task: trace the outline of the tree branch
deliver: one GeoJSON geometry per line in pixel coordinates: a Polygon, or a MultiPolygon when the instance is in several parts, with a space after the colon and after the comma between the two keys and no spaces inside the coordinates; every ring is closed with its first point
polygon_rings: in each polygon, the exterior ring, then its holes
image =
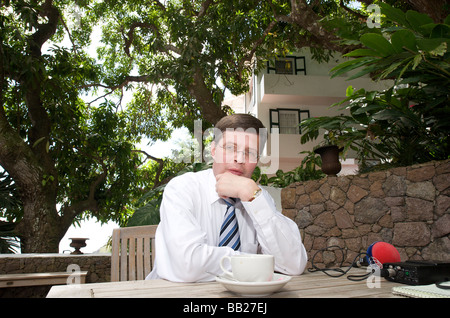
{"type": "Polygon", "coordinates": [[[257,49],[259,48],[264,41],[267,36],[277,23],[277,21],[271,21],[264,31],[262,37],[255,41],[252,48],[250,50],[246,57],[240,60],[239,65],[239,70],[242,70],[246,62],[251,62],[257,49]]]}
{"type": "Polygon", "coordinates": [[[152,1],[161,9],[164,11],[166,11],[166,7],[159,1],[157,0],[152,1]]]}
{"type": "MultiPolygon", "coordinates": [[[[29,131],[29,143],[31,151],[35,154],[36,158],[43,169],[43,173],[52,175],[57,180],[57,174],[53,160],[46,147],[51,131],[51,123],[46,110],[43,105],[41,97],[42,91],[43,72],[40,69],[32,72],[34,76],[21,76],[20,83],[24,89],[25,95],[24,97],[32,127],[29,131]],[[44,140],[37,144],[37,140],[44,140]]],[[[60,16],[59,10],[54,6],[52,0],[46,0],[40,9],[39,15],[46,17],[48,22],[44,24],[38,24],[37,29],[27,40],[27,44],[29,52],[29,57],[32,59],[40,62],[42,45],[47,41],[55,34],[60,16]]],[[[51,185],[56,190],[57,181],[51,185]]]]}
{"type": "Polygon", "coordinates": [[[343,1],[344,0],[340,0],[339,6],[342,8],[346,11],[358,18],[365,21],[367,18],[367,16],[365,16],[354,10],[353,10],[345,5],[343,1]]]}
{"type": "Polygon", "coordinates": [[[159,30],[154,24],[141,22],[133,22],[130,26],[126,36],[124,35],[123,35],[125,43],[124,48],[125,53],[130,57],[130,53],[129,49],[133,41],[134,37],[134,30],[137,28],[142,28],[151,29],[155,32],[157,37],[160,37],[159,30]]]}
{"type": "Polygon", "coordinates": [[[213,94],[212,93],[205,83],[204,76],[200,68],[197,67],[194,72],[193,77],[193,81],[187,88],[192,97],[197,101],[202,111],[203,116],[205,120],[214,125],[214,124],[227,114],[217,105],[214,102],[213,94]]]}
{"type": "Polygon", "coordinates": [[[203,17],[206,13],[211,4],[215,1],[212,0],[207,0],[203,2],[200,10],[197,15],[198,19],[199,18],[203,17]]]}
{"type": "Polygon", "coordinates": [[[39,24],[37,31],[31,36],[31,48],[34,54],[38,54],[40,57],[40,50],[42,46],[56,31],[57,26],[60,15],[59,10],[53,6],[53,0],[46,0],[41,8],[40,15],[48,18],[48,23],[44,24],[39,24]],[[39,52],[34,51],[39,49],[39,52]]]}
{"type": "Polygon", "coordinates": [[[163,159],[159,158],[157,158],[148,154],[148,153],[142,150],[136,149],[131,151],[133,152],[140,153],[144,154],[147,158],[148,159],[150,159],[159,163],[159,166],[154,179],[155,179],[153,188],[155,188],[161,184],[162,184],[160,180],[160,176],[164,167],[164,165],[165,161],[163,159]]]}
{"type": "Polygon", "coordinates": [[[148,158],[146,159],[150,159],[159,163],[163,163],[164,161],[163,159],[154,157],[155,156],[150,155],[145,151],[138,149],[134,149],[133,151],[132,149],[132,152],[145,154],[144,155],[148,158]]]}
{"type": "Polygon", "coordinates": [[[90,184],[88,198],[85,200],[80,201],[68,206],[63,207],[61,211],[61,216],[60,221],[62,226],[68,228],[73,221],[76,216],[88,210],[93,211],[98,211],[98,203],[95,197],[95,192],[98,186],[106,179],[107,173],[106,167],[105,166],[102,174],[98,175],[96,179],[90,184]]]}
{"type": "Polygon", "coordinates": [[[123,82],[120,83],[116,85],[110,86],[98,83],[93,83],[77,87],[77,89],[84,89],[92,87],[99,87],[107,89],[111,90],[110,91],[96,98],[87,104],[91,104],[102,98],[103,98],[111,94],[116,90],[118,89],[122,89],[128,84],[131,82],[148,82],[150,78],[150,75],[142,75],[140,76],[126,76],[123,82]]]}
{"type": "Polygon", "coordinates": [[[280,22],[285,22],[299,27],[307,31],[310,36],[308,37],[300,37],[301,41],[296,41],[296,47],[301,48],[307,46],[319,47],[338,52],[345,53],[352,49],[338,44],[340,38],[335,35],[334,33],[330,32],[323,27],[320,21],[322,18],[313,11],[314,2],[311,6],[304,0],[291,0],[291,10],[290,15],[282,15],[277,13],[273,4],[269,3],[273,9],[276,20],[280,22]]]}

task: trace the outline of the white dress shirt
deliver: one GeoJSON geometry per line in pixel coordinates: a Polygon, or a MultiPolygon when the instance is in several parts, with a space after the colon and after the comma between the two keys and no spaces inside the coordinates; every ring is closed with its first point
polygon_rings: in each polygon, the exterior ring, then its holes
{"type": "Polygon", "coordinates": [[[229,247],[218,247],[219,233],[227,206],[218,195],[215,189],[216,179],[211,169],[193,173],[186,173],[173,179],[166,185],[160,210],[160,222],[155,236],[156,252],[155,267],[146,279],[164,278],[171,281],[184,282],[194,282],[215,280],[215,276],[222,274],[219,264],[222,257],[243,253],[259,253],[275,255],[275,271],[291,275],[298,275],[303,272],[307,261],[306,251],[302,243],[298,227],[294,222],[277,211],[273,199],[267,191],[263,189],[262,193],[251,202],[239,202],[236,206],[236,214],[239,226],[241,245],[240,251],[235,251],[229,247]]]}

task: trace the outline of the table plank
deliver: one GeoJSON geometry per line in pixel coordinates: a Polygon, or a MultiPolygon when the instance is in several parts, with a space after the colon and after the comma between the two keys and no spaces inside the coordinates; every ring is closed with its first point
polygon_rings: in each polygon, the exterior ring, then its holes
{"type": "Polygon", "coordinates": [[[278,298],[300,298],[304,297],[313,298],[340,298],[371,297],[377,295],[390,298],[396,296],[391,293],[392,287],[376,288],[368,288],[367,286],[359,284],[349,284],[347,285],[321,286],[314,288],[310,287],[302,289],[292,289],[286,288],[272,295],[271,297],[278,298]]]}
{"type": "Polygon", "coordinates": [[[127,298],[131,297],[136,298],[181,298],[185,297],[194,298],[216,298],[237,297],[233,293],[226,291],[226,289],[221,289],[218,283],[212,282],[214,283],[198,283],[193,286],[184,286],[182,282],[175,286],[166,286],[163,288],[154,288],[154,286],[149,287],[150,284],[143,284],[139,286],[129,286],[130,288],[118,290],[104,289],[100,289],[94,290],[94,297],[103,298],[107,298],[111,297],[116,298],[127,298]]]}

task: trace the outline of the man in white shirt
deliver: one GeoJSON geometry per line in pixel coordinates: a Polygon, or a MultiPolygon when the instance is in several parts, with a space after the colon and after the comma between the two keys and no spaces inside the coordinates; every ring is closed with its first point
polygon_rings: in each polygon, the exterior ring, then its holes
{"type": "Polygon", "coordinates": [[[155,267],[146,279],[164,278],[171,281],[184,282],[210,281],[223,272],[218,265],[222,257],[243,253],[252,254],[259,253],[275,255],[275,271],[290,275],[298,275],[303,272],[307,261],[307,256],[297,225],[278,211],[270,194],[255,183],[250,177],[256,167],[260,151],[264,145],[264,138],[258,134],[264,127],[260,121],[251,115],[243,114],[235,114],[223,118],[215,125],[215,138],[211,146],[211,153],[213,160],[212,169],[194,173],[186,173],[173,179],[166,185],[160,210],[161,221],[156,232],[156,254],[155,267]],[[240,245],[238,250],[225,246],[219,246],[220,231],[227,208],[226,199],[236,198],[235,212],[239,231],[240,245]]]}

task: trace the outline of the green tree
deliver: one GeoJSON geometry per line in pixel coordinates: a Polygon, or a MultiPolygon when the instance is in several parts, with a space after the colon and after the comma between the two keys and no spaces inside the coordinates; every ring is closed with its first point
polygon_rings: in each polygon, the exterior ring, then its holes
{"type": "Polygon", "coordinates": [[[86,217],[95,217],[101,221],[113,220],[123,225],[130,212],[130,204],[142,185],[138,168],[144,159],[139,153],[134,151],[134,144],[139,141],[139,135],[133,134],[130,115],[117,108],[115,104],[107,100],[96,106],[82,100],[80,96],[87,93],[91,83],[101,81],[102,74],[101,67],[80,48],[88,45],[93,21],[71,14],[74,2],[70,1],[3,1],[0,10],[1,37],[0,58],[0,163],[14,181],[23,211],[14,220],[14,234],[20,237],[22,252],[57,252],[59,241],[73,222],[86,217]],[[62,42],[64,35],[71,40],[70,48],[54,44],[62,42]],[[69,29],[69,17],[76,18],[69,29]]]}
{"type": "Polygon", "coordinates": [[[268,48],[262,44],[274,37],[269,33],[277,27],[277,21],[266,14],[271,10],[267,1],[166,1],[168,2],[132,0],[130,1],[108,1],[97,4],[94,8],[103,24],[103,40],[106,44],[98,50],[107,71],[105,82],[108,89],[112,90],[136,84],[138,92],[132,105],[136,107],[136,114],[142,111],[142,105],[150,105],[153,114],[164,110],[173,127],[185,126],[197,119],[201,119],[213,124],[227,113],[227,109],[222,108],[225,87],[235,94],[239,94],[248,90],[249,80],[256,57],[268,55],[268,48]]]}

